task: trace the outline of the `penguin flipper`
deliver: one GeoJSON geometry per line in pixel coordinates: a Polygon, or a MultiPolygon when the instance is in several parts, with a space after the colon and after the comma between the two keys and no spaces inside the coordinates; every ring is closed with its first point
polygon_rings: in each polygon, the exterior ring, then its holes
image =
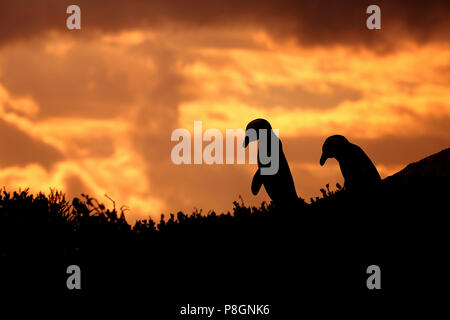
{"type": "Polygon", "coordinates": [[[251,189],[253,195],[257,195],[262,185],[262,178],[260,174],[260,170],[258,169],[255,174],[252,180],[251,189]]]}

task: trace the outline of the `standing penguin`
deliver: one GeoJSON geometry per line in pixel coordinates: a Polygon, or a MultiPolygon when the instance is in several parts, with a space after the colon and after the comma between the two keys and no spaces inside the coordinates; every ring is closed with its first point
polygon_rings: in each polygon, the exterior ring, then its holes
{"type": "Polygon", "coordinates": [[[298,198],[290,169],[287,161],[282,149],[282,145],[278,138],[274,133],[270,124],[266,119],[255,119],[248,124],[246,128],[246,135],[243,147],[246,148],[250,142],[258,140],[258,169],[255,174],[252,181],[251,190],[254,195],[257,195],[262,185],[264,185],[267,193],[275,204],[283,206],[287,206],[295,204],[298,198]],[[276,152],[275,150],[271,150],[271,143],[272,139],[277,139],[278,145],[279,164],[278,171],[273,174],[262,174],[262,169],[270,167],[271,163],[267,164],[263,164],[261,161],[261,156],[262,148],[266,148],[269,150],[263,150],[266,155],[272,155],[272,152],[276,152]],[[260,130],[268,130],[266,135],[268,142],[263,144],[260,138],[260,130]],[[256,131],[256,135],[253,135],[248,131],[252,129],[256,131]]]}
{"type": "Polygon", "coordinates": [[[343,176],[345,180],[344,186],[349,190],[361,190],[366,187],[371,187],[377,184],[382,180],[375,166],[362,149],[358,146],[349,142],[343,135],[334,135],[327,138],[324,143],[322,149],[322,155],[320,159],[320,165],[323,166],[328,158],[335,158],[338,162],[343,176]]]}

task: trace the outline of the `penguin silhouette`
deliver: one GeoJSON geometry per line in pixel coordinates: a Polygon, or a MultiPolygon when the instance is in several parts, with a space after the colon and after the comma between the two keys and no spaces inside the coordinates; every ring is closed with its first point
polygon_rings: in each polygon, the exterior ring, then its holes
{"type": "MultiPolygon", "coordinates": [[[[282,145],[280,140],[274,133],[270,124],[266,119],[255,119],[248,124],[246,128],[246,134],[243,147],[246,148],[250,142],[258,140],[258,168],[252,180],[251,189],[253,195],[257,195],[262,185],[271,199],[276,205],[287,206],[294,204],[298,199],[292,175],[287,161],[282,149],[282,145]],[[279,164],[278,171],[272,175],[267,175],[261,174],[261,169],[265,167],[269,167],[271,163],[267,164],[261,163],[260,155],[262,146],[260,136],[259,137],[261,128],[267,130],[267,134],[266,137],[278,140],[279,164]],[[256,135],[249,135],[249,130],[253,128],[256,132],[256,135]]],[[[271,140],[268,139],[267,143],[265,144],[268,150],[266,154],[270,155],[272,151],[271,148],[271,140]]]]}
{"type": "Polygon", "coordinates": [[[324,143],[322,149],[322,155],[320,159],[320,165],[323,166],[328,158],[335,158],[338,162],[343,176],[345,180],[344,185],[347,190],[362,190],[361,188],[373,187],[382,180],[375,166],[363,150],[358,146],[349,142],[343,135],[334,135],[327,138],[324,143]]]}

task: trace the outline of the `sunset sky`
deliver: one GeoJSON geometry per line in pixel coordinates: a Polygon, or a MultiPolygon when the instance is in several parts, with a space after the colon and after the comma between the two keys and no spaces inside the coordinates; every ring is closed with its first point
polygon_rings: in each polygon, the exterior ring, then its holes
{"type": "Polygon", "coordinates": [[[170,141],[172,131],[178,127],[192,130],[194,120],[203,120],[203,128],[234,129],[243,128],[254,118],[265,118],[279,131],[284,150],[292,171],[298,194],[306,199],[319,195],[321,186],[343,182],[336,160],[330,160],[323,168],[319,164],[322,143],[328,135],[341,134],[362,147],[374,162],[383,178],[396,172],[408,164],[448,147],[450,142],[450,1],[358,1],[286,1],[246,0],[86,1],[7,1],[0,2],[0,185],[9,190],[30,187],[33,192],[61,189],[71,198],[85,192],[110,206],[105,194],[116,201],[116,206],[128,205],[127,219],[131,222],[138,218],[157,217],[162,213],[183,211],[192,212],[193,208],[225,212],[232,209],[232,202],[242,196],[246,204],[258,204],[267,198],[264,190],[255,198],[249,188],[256,165],[174,165],[169,156],[174,143],[170,141]],[[366,25],[366,7],[377,3],[381,9],[381,30],[367,30],[366,25]],[[81,7],[81,30],[66,29],[66,7],[75,3],[81,7]]]}

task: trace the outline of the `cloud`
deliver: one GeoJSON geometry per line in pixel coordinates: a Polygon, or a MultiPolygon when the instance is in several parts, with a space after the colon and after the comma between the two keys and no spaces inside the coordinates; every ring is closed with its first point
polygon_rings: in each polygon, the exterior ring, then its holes
{"type": "Polygon", "coordinates": [[[31,137],[26,133],[18,129],[14,126],[0,119],[0,136],[2,137],[0,140],[0,148],[1,152],[0,157],[0,167],[6,167],[16,165],[21,166],[34,163],[39,164],[48,169],[54,164],[65,158],[58,150],[42,141],[31,137]]]}
{"type": "MultiPolygon", "coordinates": [[[[365,26],[366,8],[373,2],[344,0],[338,1],[298,1],[292,0],[276,1],[262,0],[256,1],[218,0],[214,1],[192,0],[188,2],[183,0],[165,1],[161,0],[145,1],[134,0],[125,2],[114,0],[108,2],[80,0],[78,4],[82,12],[82,32],[92,37],[96,31],[113,33],[125,30],[146,28],[150,29],[167,28],[182,30],[187,28],[200,29],[235,28],[239,30],[243,28],[261,29],[271,34],[274,39],[294,39],[302,45],[359,45],[388,52],[398,44],[400,39],[407,39],[419,43],[426,43],[430,41],[448,41],[450,23],[448,19],[449,4],[446,0],[426,1],[377,1],[382,11],[382,30],[375,32],[367,30],[365,26]]],[[[66,9],[72,2],[59,0],[39,1],[24,0],[20,1],[3,1],[0,6],[1,17],[0,22],[0,43],[4,44],[14,40],[25,39],[50,31],[68,32],[65,25],[66,9]]]]}
{"type": "Polygon", "coordinates": [[[329,89],[325,93],[310,91],[299,85],[292,86],[270,85],[266,88],[256,87],[251,88],[251,94],[245,95],[241,99],[248,104],[253,104],[258,107],[267,108],[282,106],[289,108],[314,109],[327,109],[337,107],[341,102],[348,101],[354,101],[360,99],[362,96],[359,91],[338,85],[330,84],[329,89]]]}
{"type": "Polygon", "coordinates": [[[71,116],[104,118],[116,115],[120,112],[123,105],[132,103],[134,97],[130,87],[130,82],[127,61],[123,60],[117,61],[118,54],[113,51],[103,52],[91,44],[82,42],[74,44],[62,55],[59,51],[56,55],[47,47],[69,40],[52,36],[44,42],[35,40],[27,43],[21,43],[2,52],[2,66],[0,79],[4,87],[18,96],[25,95],[31,96],[40,105],[40,112],[35,115],[39,117],[71,116]],[[109,68],[110,64],[116,64],[114,71],[109,68]]]}
{"type": "Polygon", "coordinates": [[[64,181],[66,194],[75,196],[79,197],[83,194],[93,194],[93,191],[89,189],[86,185],[78,175],[68,175],[65,179],[64,181]]]}
{"type": "MultiPolygon", "coordinates": [[[[181,127],[191,129],[194,120],[202,120],[204,128],[243,128],[251,119],[265,117],[278,129],[291,167],[299,195],[308,198],[319,194],[319,188],[342,180],[338,165],[332,161],[325,167],[318,166],[322,142],[326,136],[340,132],[364,148],[375,162],[383,177],[449,143],[448,43],[418,41],[415,34],[408,35],[403,21],[390,36],[383,31],[362,39],[365,29],[340,26],[333,19],[326,23],[319,19],[332,14],[323,4],[284,2],[276,7],[276,3],[256,2],[235,3],[235,15],[231,14],[232,2],[130,2],[122,7],[116,2],[82,2],[83,28],[81,32],[65,31],[65,2],[54,11],[54,1],[30,3],[22,12],[25,18],[30,10],[47,10],[50,20],[31,21],[4,38],[0,50],[0,117],[7,127],[10,142],[5,142],[13,160],[5,162],[0,171],[0,182],[10,188],[31,186],[35,192],[57,186],[73,196],[85,191],[106,203],[105,193],[118,203],[130,207],[128,219],[158,217],[161,212],[191,211],[194,207],[227,211],[241,194],[247,204],[258,204],[267,197],[263,189],[257,198],[250,193],[250,182],[256,169],[254,165],[212,166],[205,165],[175,166],[170,159],[172,129],[181,127]],[[380,55],[364,47],[370,39],[383,47],[393,35],[420,42],[406,44],[397,50],[380,55]],[[32,154],[13,147],[12,142],[20,139],[36,145],[32,154]],[[302,16],[317,10],[317,21],[302,16]],[[57,23],[50,19],[61,15],[57,23]]],[[[442,25],[424,28],[430,32],[430,39],[440,40],[442,25]]],[[[387,9],[398,5],[382,4],[384,26],[393,25],[387,9]]],[[[425,15],[435,11],[435,3],[423,3],[425,15]]],[[[353,9],[358,15],[358,23],[364,24],[364,10],[353,9]]],[[[347,1],[330,7],[346,9],[347,1]]],[[[344,21],[349,13],[336,11],[344,21]]],[[[410,3],[409,12],[418,11],[414,3],[410,3]]]]}

